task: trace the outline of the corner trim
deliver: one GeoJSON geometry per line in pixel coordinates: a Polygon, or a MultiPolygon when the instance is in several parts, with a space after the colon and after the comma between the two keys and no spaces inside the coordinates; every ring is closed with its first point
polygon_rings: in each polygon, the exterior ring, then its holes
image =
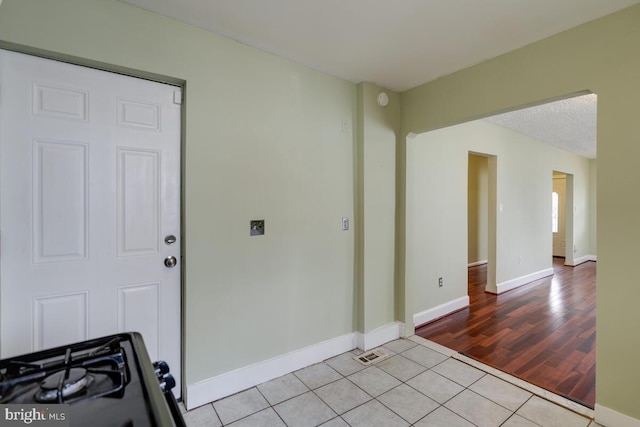
{"type": "Polygon", "coordinates": [[[185,402],[187,410],[195,408],[252,387],[259,384],[322,361],[356,348],[356,333],[349,333],[332,339],[308,346],[298,350],[247,366],[230,371],[214,377],[203,380],[193,384],[187,384],[185,402]]]}
{"type": "Polygon", "coordinates": [[[460,298],[452,300],[448,302],[427,310],[417,313],[413,315],[413,321],[414,325],[418,326],[440,318],[459,310],[469,306],[469,296],[465,296],[460,298]]]}
{"type": "Polygon", "coordinates": [[[362,350],[366,351],[399,338],[402,336],[404,329],[404,323],[396,321],[380,327],[368,333],[356,332],[357,340],[357,347],[362,350]]]}
{"type": "Polygon", "coordinates": [[[576,266],[583,263],[590,261],[596,261],[597,263],[597,256],[595,255],[587,255],[574,259],[574,262],[571,264],[566,264],[564,265],[571,266],[576,266]]]}
{"type": "Polygon", "coordinates": [[[507,291],[511,290],[529,283],[542,278],[550,276],[554,274],[553,268],[547,268],[549,269],[542,270],[500,283],[497,286],[497,295],[507,291]]]}
{"type": "Polygon", "coordinates": [[[621,413],[609,408],[603,406],[596,403],[594,408],[595,412],[595,420],[596,422],[605,426],[628,427],[640,427],[640,420],[631,417],[621,413]]]}

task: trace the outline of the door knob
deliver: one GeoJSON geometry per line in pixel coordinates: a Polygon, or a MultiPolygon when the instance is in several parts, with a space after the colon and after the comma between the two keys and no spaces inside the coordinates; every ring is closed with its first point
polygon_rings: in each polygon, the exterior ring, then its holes
{"type": "Polygon", "coordinates": [[[164,265],[168,268],[172,268],[176,266],[177,264],[177,259],[173,256],[167,256],[164,260],[164,265]]]}

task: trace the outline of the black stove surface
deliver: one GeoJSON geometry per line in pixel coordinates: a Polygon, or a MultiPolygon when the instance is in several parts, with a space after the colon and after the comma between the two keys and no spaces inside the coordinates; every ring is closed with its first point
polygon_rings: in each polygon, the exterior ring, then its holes
{"type": "Polygon", "coordinates": [[[70,426],[175,426],[141,336],[136,333],[123,333],[2,360],[0,360],[0,404],[43,405],[68,404],[68,418],[70,426]]]}

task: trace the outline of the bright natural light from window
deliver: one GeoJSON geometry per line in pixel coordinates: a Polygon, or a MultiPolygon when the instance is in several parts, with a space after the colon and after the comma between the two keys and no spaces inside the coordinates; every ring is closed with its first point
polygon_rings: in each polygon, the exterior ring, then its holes
{"type": "Polygon", "coordinates": [[[558,198],[558,193],[553,191],[552,196],[552,232],[554,233],[558,233],[558,206],[559,205],[558,198]]]}

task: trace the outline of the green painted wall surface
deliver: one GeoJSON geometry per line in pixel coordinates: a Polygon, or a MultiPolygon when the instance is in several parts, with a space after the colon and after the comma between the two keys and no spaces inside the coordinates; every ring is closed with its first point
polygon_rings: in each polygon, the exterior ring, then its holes
{"type": "Polygon", "coordinates": [[[356,106],[356,86],[204,31],[113,0],[5,0],[0,7],[0,40],[79,59],[83,63],[102,63],[109,67],[172,77],[171,81],[186,81],[184,198],[186,231],[185,342],[185,383],[190,384],[354,331],[354,239],[352,231],[341,231],[341,217],[354,217],[354,143],[352,124],[356,106]],[[249,220],[266,219],[266,236],[249,238],[249,220]],[[342,131],[342,121],[347,122],[348,132],[342,131]]]}
{"type": "MultiPolygon", "coordinates": [[[[640,121],[638,117],[637,100],[640,93],[640,54],[640,6],[635,6],[589,23],[403,93],[403,134],[439,128],[489,115],[586,91],[598,93],[597,243],[598,259],[597,315],[597,403],[640,420],[640,403],[637,391],[640,378],[637,362],[640,358],[640,342],[636,331],[640,316],[636,306],[640,296],[640,289],[634,267],[640,254],[637,243],[640,239],[640,198],[629,184],[640,181],[640,169],[636,166],[640,154],[640,121]]],[[[398,216],[398,248],[404,247],[403,214],[398,216]]],[[[398,206],[404,206],[404,181],[398,180],[398,206]]],[[[404,171],[404,144],[399,144],[398,169],[404,171]]],[[[398,253],[400,264],[404,264],[404,254],[398,253]]]]}
{"type": "Polygon", "coordinates": [[[395,260],[395,170],[396,132],[399,127],[400,115],[399,95],[369,83],[360,83],[358,87],[358,193],[358,286],[359,304],[363,307],[357,311],[361,317],[358,326],[360,332],[368,333],[395,320],[394,290],[395,260]],[[378,105],[376,99],[378,94],[383,91],[389,95],[389,104],[383,108],[378,105]]]}

